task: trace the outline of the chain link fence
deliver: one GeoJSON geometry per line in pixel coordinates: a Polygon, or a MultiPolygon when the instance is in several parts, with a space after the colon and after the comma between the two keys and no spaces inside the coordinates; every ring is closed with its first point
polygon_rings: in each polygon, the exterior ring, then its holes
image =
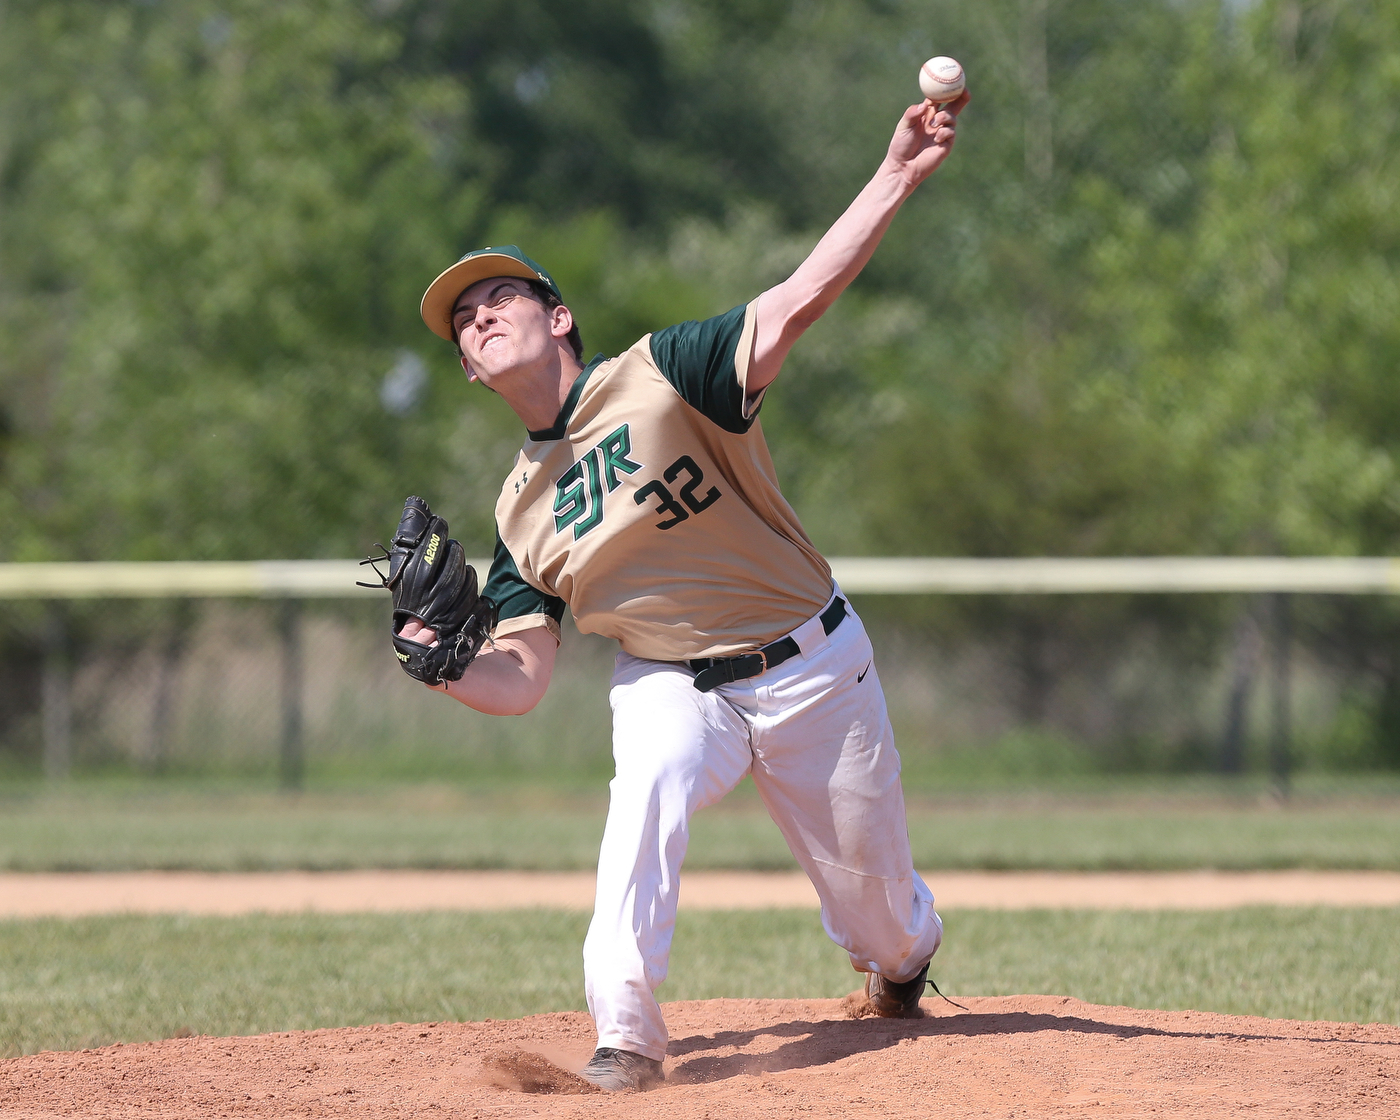
{"type": "MultiPolygon", "coordinates": [[[[1032,777],[1108,769],[1268,770],[1283,790],[1295,766],[1386,765],[1385,743],[1377,747],[1394,613],[1384,591],[1393,569],[1389,560],[1344,566],[1290,561],[1263,572],[1158,561],[1087,569],[1082,563],[837,561],[837,574],[875,633],[879,666],[909,777],[1032,777]]],[[[610,772],[607,685],[615,646],[568,629],[554,681],[542,706],[528,716],[503,719],[476,714],[406,678],[387,649],[388,595],[355,589],[348,561],[313,565],[7,565],[0,578],[0,776],[60,780],[75,772],[248,778],[300,789],[311,774],[318,783],[464,780],[487,775],[595,778],[610,772]]]]}

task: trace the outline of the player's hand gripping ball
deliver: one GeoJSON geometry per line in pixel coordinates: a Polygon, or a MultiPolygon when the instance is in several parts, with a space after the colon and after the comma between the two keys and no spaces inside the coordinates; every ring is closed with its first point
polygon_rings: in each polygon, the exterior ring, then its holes
{"type": "Polygon", "coordinates": [[[926,61],[921,68],[919,75],[919,86],[926,99],[937,105],[955,100],[965,89],[965,77],[963,69],[956,60],[945,56],[937,56],[926,61]]]}
{"type": "Polygon", "coordinates": [[[433,514],[425,501],[417,497],[407,498],[399,525],[385,555],[361,561],[373,566],[383,586],[392,591],[392,640],[397,658],[407,674],[432,686],[459,679],[486,641],[497,620],[495,603],[479,594],[476,572],[467,562],[460,542],[449,538],[446,520],[433,514]],[[407,623],[415,619],[436,633],[436,642],[429,646],[401,635],[407,623]],[[390,567],[387,575],[379,571],[376,561],[387,559],[390,567]]]}

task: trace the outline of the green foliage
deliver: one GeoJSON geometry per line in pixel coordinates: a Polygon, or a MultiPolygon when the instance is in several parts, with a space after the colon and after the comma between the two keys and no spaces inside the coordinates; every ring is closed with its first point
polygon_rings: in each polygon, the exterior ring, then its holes
{"type": "MultiPolygon", "coordinates": [[[[1397,78],[1386,61],[1400,44],[1400,20],[1390,5],[1355,4],[1336,8],[1261,5],[1234,33],[1229,71],[1210,75],[1217,115],[1209,147],[1198,162],[1199,197],[1187,222],[1164,229],[1137,199],[1115,198],[1104,235],[1088,256],[1093,289],[1085,332],[1119,347],[1119,367],[1099,380],[1118,408],[1143,414],[1181,461],[1196,462],[1209,516],[1198,527],[1198,542],[1219,551],[1315,553],[1394,550],[1398,485],[1394,463],[1393,387],[1378,393],[1374,378],[1396,362],[1395,317],[1384,308],[1398,261],[1394,199],[1397,78]]],[[[1206,81],[1198,59],[1182,75],[1199,89],[1206,81]]]]}
{"type": "Polygon", "coordinates": [[[381,72],[398,45],[392,32],[371,26],[352,3],[328,2],[284,5],[41,5],[8,15],[8,24],[48,59],[53,133],[39,142],[16,192],[29,251],[19,262],[56,278],[47,306],[57,336],[49,362],[16,373],[45,407],[25,417],[28,438],[9,465],[14,532],[7,543],[11,558],[197,557],[347,552],[377,528],[402,488],[393,468],[422,471],[445,434],[432,409],[401,425],[381,407],[377,394],[395,342],[422,341],[412,324],[418,275],[473,206],[471,189],[441,172],[417,117],[462,115],[462,93],[441,80],[393,80],[381,72]]]}
{"type": "MultiPolygon", "coordinates": [[[[493,494],[520,434],[508,408],[462,381],[454,356],[416,320],[422,287],[467,246],[516,240],[557,273],[590,351],[616,352],[653,327],[730,308],[786,275],[874,169],[924,56],[951,52],[966,63],[973,93],[954,158],[903,210],[868,270],[795,352],[763,415],[783,481],[818,544],[832,552],[972,555],[1393,552],[1400,544],[1400,478],[1397,473],[1400,248],[1396,119],[1400,9],[1379,0],[1188,2],[843,0],[815,5],[696,0],[505,4],[497,0],[202,0],[180,5],[118,0],[11,0],[0,20],[0,560],[353,555],[385,531],[406,491],[430,496],[477,552],[490,543],[493,494]],[[385,374],[422,363],[425,387],[386,408],[385,374]]],[[[1185,677],[1217,654],[1231,607],[1123,601],[1074,603],[1052,621],[1043,603],[972,603],[941,609],[1024,651],[1028,722],[1044,721],[1055,643],[1100,651],[1143,629],[1158,632],[1185,677]]],[[[1400,666],[1394,616],[1337,613],[1314,651],[1346,677],[1348,757],[1400,761],[1400,666]]]]}

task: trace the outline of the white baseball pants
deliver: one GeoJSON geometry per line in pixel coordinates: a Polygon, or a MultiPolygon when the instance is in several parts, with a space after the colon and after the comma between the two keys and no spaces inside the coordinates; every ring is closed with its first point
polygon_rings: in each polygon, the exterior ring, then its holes
{"type": "Polygon", "coordinates": [[[665,1057],[668,1034],[654,992],[666,977],[690,816],[721,799],[750,772],[767,809],[820,896],[823,927],[860,971],[874,971],[895,981],[910,979],[941,944],[942,926],[930,891],[912,867],[897,754],[868,636],[848,604],[848,615],[828,637],[817,616],[792,633],[802,653],[759,676],[700,693],[685,667],[618,654],[611,690],[616,774],[610,786],[610,806],[599,858],[595,910],[584,947],[586,996],[602,1046],[628,1050],[659,1060],[665,1057]]]}

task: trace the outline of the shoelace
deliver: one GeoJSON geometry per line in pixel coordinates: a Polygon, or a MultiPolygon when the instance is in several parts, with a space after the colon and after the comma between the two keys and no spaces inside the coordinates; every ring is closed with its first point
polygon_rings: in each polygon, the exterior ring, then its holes
{"type": "Polygon", "coordinates": [[[970,1009],[961,1004],[954,1001],[942,993],[935,982],[932,978],[926,978],[927,985],[932,988],[937,995],[945,1001],[958,1008],[965,1011],[969,1011],[970,1009]]]}

